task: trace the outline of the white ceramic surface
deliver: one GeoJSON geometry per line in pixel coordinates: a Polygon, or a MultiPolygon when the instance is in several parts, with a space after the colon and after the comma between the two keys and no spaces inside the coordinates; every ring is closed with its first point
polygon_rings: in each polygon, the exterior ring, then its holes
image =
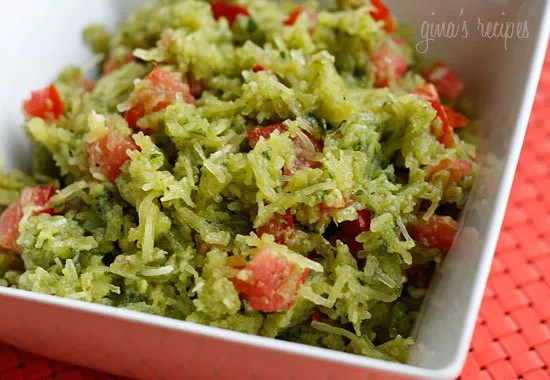
{"type": "MultiPolygon", "coordinates": [[[[146,379],[385,379],[417,378],[450,379],[458,375],[465,359],[497,240],[536,88],[550,31],[550,0],[460,0],[444,2],[437,0],[387,0],[395,12],[414,29],[419,39],[426,38],[422,30],[441,22],[467,23],[468,37],[463,32],[456,38],[435,37],[429,44],[428,54],[446,59],[458,70],[467,83],[467,93],[478,105],[483,123],[482,135],[487,139],[481,150],[496,155],[488,175],[479,178],[463,219],[464,225],[441,273],[436,276],[415,331],[416,345],[407,366],[332,351],[232,332],[159,317],[0,287],[0,339],[41,355],[131,377],[146,379]],[[504,21],[514,21],[514,35],[505,42],[503,38],[481,36],[480,25],[504,21]],[[528,25],[528,38],[518,38],[518,23],[528,25]]],[[[46,85],[62,65],[83,63],[89,54],[80,42],[80,30],[86,24],[99,21],[111,24],[140,1],[119,0],[74,1],[8,0],[2,2],[3,18],[0,28],[0,44],[3,58],[0,62],[0,152],[7,167],[24,166],[28,162],[29,148],[21,128],[20,102],[34,89],[46,85]]]]}

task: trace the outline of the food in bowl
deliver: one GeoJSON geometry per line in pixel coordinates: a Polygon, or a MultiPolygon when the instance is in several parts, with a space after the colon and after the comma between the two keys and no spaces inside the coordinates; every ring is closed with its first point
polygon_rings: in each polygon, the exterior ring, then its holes
{"type": "Polygon", "coordinates": [[[32,173],[12,172],[1,176],[0,199],[6,207],[0,218],[0,284],[7,286],[165,316],[208,325],[391,360],[405,361],[412,341],[408,336],[434,270],[451,248],[460,216],[476,173],[475,146],[459,135],[470,123],[462,97],[464,85],[454,71],[444,63],[420,63],[382,1],[338,1],[334,9],[322,10],[317,3],[297,5],[256,0],[234,2],[162,1],[138,10],[111,32],[96,24],[83,31],[101,66],[96,81],[74,66],[64,69],[54,83],[33,93],[23,104],[28,135],[35,147],[32,173]]]}

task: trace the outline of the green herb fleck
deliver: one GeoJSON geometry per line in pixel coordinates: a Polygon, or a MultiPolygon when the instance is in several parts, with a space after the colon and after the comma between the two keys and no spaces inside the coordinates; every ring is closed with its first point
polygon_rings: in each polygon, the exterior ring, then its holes
{"type": "Polygon", "coordinates": [[[255,19],[249,18],[247,24],[247,30],[249,33],[253,33],[258,29],[258,25],[257,24],[254,20],[255,19]]]}

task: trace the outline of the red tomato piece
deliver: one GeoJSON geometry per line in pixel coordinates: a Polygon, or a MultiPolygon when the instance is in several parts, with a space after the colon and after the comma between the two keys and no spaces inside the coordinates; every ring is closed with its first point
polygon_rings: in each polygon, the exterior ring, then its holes
{"type": "Polygon", "coordinates": [[[427,247],[439,249],[440,250],[446,252],[451,248],[456,234],[458,230],[458,223],[450,217],[446,216],[433,215],[427,222],[422,220],[418,224],[412,225],[409,232],[412,238],[418,243],[427,247]]]}
{"type": "Polygon", "coordinates": [[[115,71],[129,63],[135,60],[134,59],[133,54],[129,52],[122,57],[118,57],[111,53],[105,62],[103,68],[103,76],[107,75],[115,71]]]}
{"type": "Polygon", "coordinates": [[[205,90],[206,90],[206,86],[204,82],[195,78],[195,77],[192,73],[188,72],[186,75],[186,82],[189,86],[190,92],[194,99],[199,99],[202,95],[205,90]]]}
{"type": "Polygon", "coordinates": [[[470,120],[465,116],[455,111],[451,108],[447,106],[443,106],[443,108],[446,114],[449,124],[452,128],[460,128],[468,126],[470,124],[470,120]]]}
{"type": "Polygon", "coordinates": [[[139,148],[131,136],[107,135],[88,145],[87,149],[89,165],[91,171],[103,174],[108,180],[113,181],[121,174],[121,166],[129,160],[128,150],[139,150],[139,148]]]}
{"type": "Polygon", "coordinates": [[[23,109],[24,113],[27,118],[38,117],[48,121],[54,121],[58,119],[62,116],[64,110],[63,103],[54,85],[52,84],[43,89],[31,92],[31,98],[27,100],[23,103],[23,109]]]}
{"type": "Polygon", "coordinates": [[[19,223],[23,215],[23,210],[19,201],[17,201],[6,208],[0,217],[0,248],[9,252],[16,253],[21,253],[21,249],[16,242],[19,236],[19,223]]]}
{"type": "Polygon", "coordinates": [[[264,127],[259,127],[248,131],[248,135],[249,141],[251,148],[254,148],[259,141],[261,137],[268,140],[272,133],[274,133],[277,129],[281,133],[288,131],[288,127],[282,123],[278,123],[280,124],[276,124],[264,127]]]}
{"type": "Polygon", "coordinates": [[[376,52],[371,57],[371,61],[376,70],[375,77],[375,87],[379,88],[388,86],[392,83],[398,81],[405,73],[407,71],[408,65],[405,59],[397,52],[393,50],[388,46],[384,45],[376,52]]]}
{"type": "Polygon", "coordinates": [[[257,64],[252,67],[252,71],[256,73],[259,72],[260,72],[265,70],[265,67],[259,64],[257,64]]]}
{"type": "Polygon", "coordinates": [[[310,134],[306,131],[303,131],[309,141],[304,141],[304,139],[298,136],[292,139],[295,150],[296,158],[292,170],[285,172],[286,175],[291,174],[296,171],[305,168],[318,168],[321,164],[315,160],[315,154],[318,152],[322,152],[324,147],[323,141],[319,140],[315,138],[310,134]]]}
{"type": "Polygon", "coordinates": [[[363,249],[363,244],[356,241],[357,236],[362,233],[370,230],[371,213],[367,210],[357,210],[358,215],[358,219],[351,221],[347,221],[340,223],[336,237],[344,243],[349,247],[351,253],[355,254],[363,249]]]}
{"type": "Polygon", "coordinates": [[[429,83],[428,83],[423,86],[419,87],[411,92],[411,93],[415,94],[431,103],[435,102],[440,103],[440,98],[438,93],[437,90],[433,84],[429,83]]]}
{"type": "Polygon", "coordinates": [[[316,308],[312,311],[311,318],[312,320],[320,322],[322,318],[322,314],[318,308],[316,308]]]}
{"type": "Polygon", "coordinates": [[[217,20],[221,18],[224,18],[228,20],[230,27],[234,23],[239,15],[245,16],[249,17],[250,15],[246,7],[244,7],[220,1],[215,1],[210,4],[214,18],[217,20]]]}
{"type": "Polygon", "coordinates": [[[233,278],[231,280],[242,298],[247,299],[253,309],[268,313],[280,311],[287,311],[292,307],[295,301],[297,291],[305,282],[310,272],[309,268],[303,269],[299,268],[296,264],[289,262],[272,250],[268,248],[257,252],[249,263],[233,278]]]}
{"type": "Polygon", "coordinates": [[[280,244],[286,244],[289,240],[293,238],[295,234],[295,226],[294,219],[289,210],[285,215],[277,214],[272,218],[264,225],[258,228],[257,231],[258,235],[261,236],[265,233],[270,234],[274,236],[276,242],[280,244]]]}
{"type": "MultiPolygon", "coordinates": [[[[428,101],[436,112],[436,118],[439,118],[441,122],[441,131],[437,137],[439,142],[445,145],[446,148],[451,148],[455,146],[454,137],[454,133],[448,118],[448,115],[445,108],[441,103],[438,92],[434,85],[429,83],[411,92],[428,101]]],[[[434,128],[431,129],[434,133],[434,128]]]]}
{"type": "MultiPolygon", "coordinates": [[[[31,204],[35,206],[46,206],[51,198],[54,196],[56,189],[54,185],[50,184],[51,185],[45,185],[33,188],[24,188],[21,194],[20,201],[23,207],[31,204]]],[[[38,211],[34,211],[32,215],[37,215],[41,213],[48,213],[53,215],[54,211],[50,208],[43,208],[38,211]]]]}
{"type": "Polygon", "coordinates": [[[80,80],[80,83],[82,87],[83,88],[87,91],[92,91],[94,88],[96,84],[94,80],[82,76],[80,80]]]}
{"type": "Polygon", "coordinates": [[[17,240],[19,236],[19,224],[24,214],[24,210],[26,206],[32,205],[42,207],[33,211],[32,215],[37,215],[43,213],[55,214],[52,208],[46,207],[49,201],[54,195],[56,190],[54,185],[45,185],[39,187],[23,189],[19,199],[7,207],[0,217],[0,248],[15,253],[21,253],[21,248],[17,244],[17,240]]]}
{"type": "Polygon", "coordinates": [[[123,115],[131,128],[139,128],[137,124],[140,119],[151,113],[157,112],[167,107],[176,101],[179,94],[186,103],[195,103],[195,99],[191,93],[189,85],[185,83],[179,78],[177,74],[171,73],[157,67],[155,67],[148,76],[145,77],[135,88],[130,97],[131,108],[123,115]]]}
{"type": "Polygon", "coordinates": [[[317,18],[316,14],[313,10],[304,8],[305,7],[299,7],[292,11],[289,15],[283,22],[284,25],[290,26],[294,25],[302,13],[305,13],[310,20],[310,21],[314,22],[317,18]]]}
{"type": "Polygon", "coordinates": [[[440,94],[452,101],[456,101],[461,95],[464,89],[464,83],[456,73],[446,64],[442,62],[437,62],[425,71],[423,75],[426,80],[434,84],[440,94]]]}
{"type": "Polygon", "coordinates": [[[450,171],[450,180],[454,182],[458,182],[465,176],[472,172],[472,164],[470,161],[461,159],[444,159],[437,165],[430,170],[430,174],[428,176],[429,180],[437,173],[443,170],[446,170],[450,171]]]}
{"type": "MultiPolygon", "coordinates": [[[[310,141],[305,141],[299,136],[292,138],[292,141],[295,149],[296,159],[293,168],[289,170],[285,169],[285,175],[289,175],[298,170],[307,167],[319,167],[319,162],[315,161],[314,157],[315,153],[322,151],[324,146],[323,141],[316,139],[306,131],[303,131],[309,140],[310,141]]],[[[248,135],[251,148],[255,147],[261,137],[268,139],[272,133],[278,130],[282,133],[288,131],[288,127],[282,123],[269,126],[256,128],[248,131],[248,135]]]]}
{"type": "Polygon", "coordinates": [[[375,20],[380,21],[384,21],[385,29],[388,33],[392,33],[396,28],[396,24],[395,20],[392,16],[389,8],[380,0],[371,0],[371,3],[374,8],[375,9],[369,13],[375,20]]]}

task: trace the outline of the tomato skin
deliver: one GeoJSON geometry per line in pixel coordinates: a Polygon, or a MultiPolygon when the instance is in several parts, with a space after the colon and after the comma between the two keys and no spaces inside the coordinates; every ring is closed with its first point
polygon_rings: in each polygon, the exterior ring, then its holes
{"type": "Polygon", "coordinates": [[[362,233],[370,230],[371,214],[369,210],[357,210],[358,215],[358,219],[351,221],[347,221],[340,223],[336,237],[348,246],[352,254],[356,254],[358,252],[363,249],[363,244],[356,241],[357,236],[362,233]]]}
{"type": "MultiPolygon", "coordinates": [[[[439,118],[441,122],[441,131],[437,139],[441,143],[447,148],[451,148],[455,146],[454,137],[454,133],[450,124],[446,110],[442,104],[436,87],[433,84],[429,83],[412,91],[412,93],[428,101],[436,112],[436,118],[439,118]]],[[[434,130],[432,126],[432,134],[434,130]]]]}
{"type": "Polygon", "coordinates": [[[6,208],[0,217],[0,248],[16,254],[21,253],[21,248],[17,244],[17,240],[19,236],[19,224],[24,215],[24,208],[29,205],[42,206],[42,208],[33,211],[31,215],[37,215],[42,213],[55,214],[52,208],[45,207],[53,196],[56,190],[54,185],[44,185],[39,187],[23,189],[20,198],[6,208]]]}
{"type": "Polygon", "coordinates": [[[418,243],[427,247],[439,249],[444,252],[448,252],[452,246],[456,234],[458,230],[458,223],[450,217],[446,216],[433,215],[427,222],[422,220],[418,223],[411,226],[409,232],[412,238],[418,243]]]}
{"type": "Polygon", "coordinates": [[[257,64],[252,67],[252,71],[256,73],[259,72],[260,72],[265,70],[265,67],[259,64],[257,64]]]}
{"type": "Polygon", "coordinates": [[[371,0],[371,4],[375,9],[370,12],[370,14],[375,20],[384,22],[386,32],[390,33],[394,32],[396,28],[396,24],[395,20],[392,16],[389,8],[384,4],[382,0],[371,0]]]}
{"type": "MultiPolygon", "coordinates": [[[[50,184],[32,188],[24,188],[21,194],[20,201],[23,207],[32,204],[36,206],[45,206],[54,195],[56,191],[55,185],[50,184]]],[[[34,211],[31,215],[37,215],[41,213],[48,213],[52,215],[54,214],[53,209],[49,208],[41,209],[39,211],[34,211]]]]}
{"type": "Polygon", "coordinates": [[[292,139],[295,150],[296,158],[293,167],[289,170],[285,170],[285,175],[289,175],[303,168],[317,168],[321,166],[321,163],[315,160],[315,153],[323,151],[324,145],[323,141],[316,139],[306,131],[303,131],[309,141],[309,143],[305,141],[300,137],[298,136],[292,139]]]}
{"type": "Polygon", "coordinates": [[[95,87],[96,83],[94,80],[87,78],[83,76],[80,80],[80,83],[83,89],[87,91],[92,91],[95,87]]]}
{"type": "Polygon", "coordinates": [[[59,119],[62,115],[64,111],[63,103],[54,85],[52,84],[43,89],[34,91],[31,94],[31,98],[23,102],[23,109],[24,113],[27,118],[38,117],[48,121],[54,121],[59,119]]]}
{"type": "Polygon", "coordinates": [[[272,133],[274,133],[277,129],[281,133],[288,131],[288,127],[282,123],[278,123],[280,124],[276,124],[264,127],[259,127],[248,131],[248,136],[250,145],[252,149],[254,148],[259,141],[261,137],[268,140],[272,133]]]}
{"type": "Polygon", "coordinates": [[[322,314],[318,308],[316,308],[312,311],[311,316],[311,320],[320,322],[322,318],[322,314]]]}
{"type": "Polygon", "coordinates": [[[287,311],[292,307],[295,301],[297,291],[305,282],[310,272],[309,268],[301,269],[295,264],[287,261],[272,250],[272,249],[267,248],[261,250],[254,255],[251,261],[246,264],[239,272],[239,274],[231,279],[232,283],[242,298],[247,299],[254,310],[260,311],[268,313],[280,311],[287,311]]]}
{"type": "Polygon", "coordinates": [[[226,18],[230,26],[232,26],[236,20],[239,15],[250,16],[247,8],[240,6],[223,2],[224,1],[214,1],[210,3],[212,12],[215,19],[226,18]]]}
{"type": "Polygon", "coordinates": [[[110,181],[114,181],[121,173],[121,166],[130,159],[127,152],[129,150],[141,150],[130,136],[110,135],[106,135],[87,146],[89,166],[91,171],[101,173],[110,181]]]}
{"type": "Polygon", "coordinates": [[[317,17],[316,14],[313,10],[302,7],[298,7],[289,14],[287,18],[283,21],[283,25],[290,26],[294,25],[302,13],[305,13],[310,20],[315,22],[317,17]]]}
{"type": "Polygon", "coordinates": [[[408,65],[405,59],[399,54],[388,46],[384,45],[375,52],[370,58],[372,63],[376,70],[374,87],[380,88],[389,86],[392,82],[400,80],[407,70],[408,65]]]}
{"type": "Polygon", "coordinates": [[[135,88],[130,97],[131,108],[125,113],[124,117],[131,128],[138,129],[138,121],[145,116],[151,113],[157,112],[167,107],[176,101],[179,94],[186,103],[195,103],[195,99],[191,93],[189,85],[178,78],[177,74],[171,73],[157,67],[155,67],[148,76],[145,77],[135,88]]]}
{"type": "Polygon", "coordinates": [[[423,86],[417,88],[410,93],[412,93],[431,103],[441,103],[440,98],[438,93],[437,90],[433,84],[429,83],[428,83],[423,86]]]}
{"type": "Polygon", "coordinates": [[[470,124],[470,120],[465,116],[455,111],[451,108],[447,106],[443,106],[444,111],[446,114],[448,121],[449,125],[453,128],[462,128],[467,126],[470,124]]]}
{"type": "Polygon", "coordinates": [[[471,162],[467,160],[459,159],[444,159],[437,165],[431,169],[428,178],[430,180],[437,173],[443,170],[447,170],[450,171],[450,181],[458,182],[465,176],[471,173],[473,168],[471,162]]]}
{"type": "Polygon", "coordinates": [[[304,10],[304,8],[303,7],[299,7],[297,8],[289,14],[289,15],[283,22],[284,25],[290,26],[294,25],[301,14],[304,10]]]}
{"type": "Polygon", "coordinates": [[[464,89],[464,83],[456,73],[455,71],[451,69],[448,65],[442,62],[436,62],[423,73],[423,77],[428,81],[434,84],[440,94],[452,101],[455,101],[459,99],[464,89]]]}
{"type": "MultiPolygon", "coordinates": [[[[292,139],[295,150],[296,158],[293,167],[289,169],[285,167],[284,174],[287,175],[291,175],[296,171],[306,167],[315,168],[320,166],[319,162],[315,161],[314,156],[317,152],[321,152],[324,146],[323,141],[316,139],[306,131],[302,131],[311,143],[304,141],[301,137],[297,136],[292,139]]],[[[288,127],[284,123],[280,123],[264,127],[259,127],[248,131],[248,137],[251,148],[254,148],[259,141],[261,137],[268,139],[277,129],[281,133],[288,131],[288,127]]]]}
{"type": "Polygon", "coordinates": [[[257,234],[261,237],[265,233],[270,234],[274,236],[276,242],[280,244],[285,244],[291,239],[295,236],[295,232],[296,230],[293,216],[288,210],[285,215],[277,214],[272,218],[264,225],[257,229],[257,234]]]}

